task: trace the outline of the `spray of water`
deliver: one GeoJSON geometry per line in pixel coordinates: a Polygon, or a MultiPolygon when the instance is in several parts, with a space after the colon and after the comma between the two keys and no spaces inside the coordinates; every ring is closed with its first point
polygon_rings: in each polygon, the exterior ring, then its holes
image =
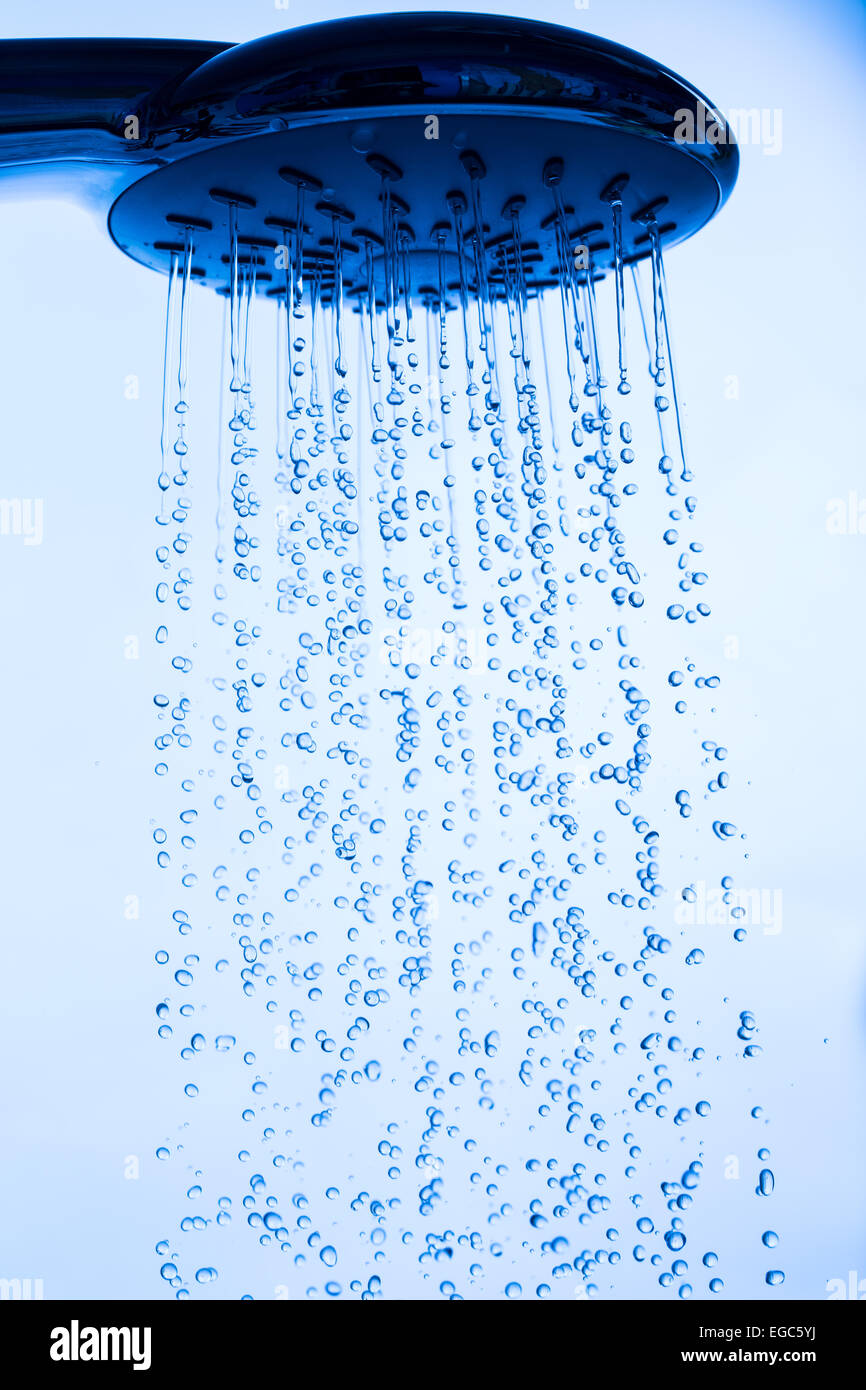
{"type": "MultiPolygon", "coordinates": [[[[330,243],[313,249],[305,235],[303,183],[277,253],[241,243],[231,209],[225,339],[224,461],[196,456],[188,394],[193,230],[169,275],[156,599],[165,684],[157,695],[155,842],[166,912],[155,947],[157,1033],[170,1053],[177,1103],[156,1151],[178,1208],[156,1245],[160,1275],[176,1296],[406,1298],[706,1296],[753,1291],[740,1258],[728,1283],[730,1203],[767,1202],[775,1185],[749,1068],[760,1067],[756,1019],[742,998],[749,934],[735,879],[745,839],[722,809],[730,792],[726,749],[713,735],[718,674],[703,666],[709,610],[673,365],[661,229],[648,215],[649,287],[623,261],[621,182],[610,187],[614,312],[598,297],[592,255],[569,234],[555,160],[545,171],[559,254],[557,282],[529,293],[518,198],[505,236],[484,243],[479,156],[467,156],[473,196],[452,195],[438,230],[435,284],[413,284],[413,254],[383,160],[380,231],[366,233],[364,284],[348,296],[342,272],[343,212],[334,206],[330,243]],[[253,351],[262,320],[273,361],[274,449],[258,443],[253,351]],[[638,402],[636,355],[625,341],[644,343],[651,396],[638,402]],[[617,395],[631,417],[613,413],[604,363],[615,360],[617,395]],[[274,305],[256,287],[267,264],[274,305]]],[[[779,1239],[767,1229],[749,1267],[771,1286],[785,1278],[763,1258],[779,1239]]]]}

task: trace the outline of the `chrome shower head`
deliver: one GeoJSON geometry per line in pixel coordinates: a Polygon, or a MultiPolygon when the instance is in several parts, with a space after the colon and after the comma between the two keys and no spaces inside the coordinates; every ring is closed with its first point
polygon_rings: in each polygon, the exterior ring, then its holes
{"type": "Polygon", "coordinates": [[[624,262],[650,254],[650,223],[666,246],[698,231],[723,204],[735,182],[739,153],[724,119],[694,87],[638,53],[564,27],[502,16],[433,13],[353,18],[293,29],[239,46],[78,40],[0,46],[0,66],[18,73],[0,107],[0,170],[49,174],[101,203],[114,242],[132,258],[165,273],[192,236],[194,277],[219,290],[228,287],[231,219],[241,255],[256,263],[256,291],[278,290],[275,262],[289,238],[299,246],[304,268],[315,268],[327,298],[339,244],[342,286],[347,294],[367,288],[371,259],[380,286],[389,236],[405,251],[413,296],[436,298],[444,244],[449,290],[459,284],[459,227],[485,245],[492,294],[518,261],[528,293],[558,278],[564,243],[585,253],[576,268],[598,276],[614,263],[611,209],[615,204],[624,262]],[[701,141],[681,139],[682,115],[704,107],[701,141]]]}

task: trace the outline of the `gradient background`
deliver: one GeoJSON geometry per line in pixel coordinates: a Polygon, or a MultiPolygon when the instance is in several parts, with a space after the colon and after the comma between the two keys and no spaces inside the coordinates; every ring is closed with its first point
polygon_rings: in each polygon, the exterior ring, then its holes
{"type": "MultiPolygon", "coordinates": [[[[734,0],[713,9],[666,0],[592,0],[589,4],[486,5],[581,28],[646,52],[687,77],[722,107],[781,108],[784,140],[776,157],[745,145],[738,188],[720,218],[668,259],[681,383],[711,574],[715,633],[738,640],[739,658],[721,661],[725,739],[752,777],[742,816],[749,829],[753,882],[784,890],[784,930],[750,955],[749,999],[760,1014],[777,1186],[772,1222],[785,1241],[777,1256],[788,1277],[781,1291],[754,1282],[754,1296],[823,1298],[828,1279],[866,1276],[866,1146],[863,891],[864,787],[862,595],[866,535],[831,535],[826,528],[828,502],[857,491],[864,498],[862,402],[866,396],[859,307],[866,303],[866,273],[858,243],[864,215],[861,120],[866,54],[863,4],[848,0],[812,4],[734,0]]],[[[46,535],[38,547],[0,536],[4,755],[0,1044],[5,1063],[0,1141],[0,1277],[42,1278],[46,1297],[168,1297],[152,1247],[167,1225],[165,1191],[151,1153],[165,1122],[163,1061],[153,1035],[151,856],[147,822],[152,799],[152,668],[124,659],[124,638],[137,634],[146,654],[153,625],[151,514],[158,447],[164,283],[117,253],[89,215],[69,204],[0,203],[4,329],[0,349],[3,402],[3,497],[43,497],[46,535]],[[124,1181],[124,1157],[142,1155],[141,1180],[124,1181]],[[141,896],[141,920],[124,920],[124,900],[141,896]],[[128,375],[139,377],[140,399],[124,398],[128,375]]],[[[262,1],[152,0],[145,10],[88,0],[72,8],[55,0],[25,10],[6,1],[3,36],[152,36],[243,41],[285,27],[367,11],[367,6],[291,0],[287,10],[262,1]]],[[[743,1268],[760,1270],[752,1243],[742,1251],[743,1268]]]]}

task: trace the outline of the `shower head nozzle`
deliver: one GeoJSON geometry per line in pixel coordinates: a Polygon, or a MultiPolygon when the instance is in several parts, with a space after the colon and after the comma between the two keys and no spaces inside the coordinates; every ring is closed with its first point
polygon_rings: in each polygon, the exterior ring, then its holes
{"type": "MultiPolygon", "coordinates": [[[[649,255],[653,222],[666,245],[699,231],[723,204],[737,176],[738,152],[727,122],[696,89],[649,59],[620,46],[559,26],[502,16],[432,13],[365,17],[311,25],[240,45],[72,40],[27,43],[30,78],[11,83],[0,109],[0,170],[70,170],[81,187],[104,201],[111,236],[124,253],[165,273],[188,236],[194,238],[194,276],[219,290],[227,286],[229,221],[234,216],[240,253],[256,263],[258,291],[269,290],[282,245],[300,234],[304,259],[317,268],[327,295],[338,235],[345,291],[360,290],[369,256],[380,265],[390,224],[413,265],[413,292],[434,294],[438,241],[446,238],[451,288],[457,274],[457,222],[483,242],[489,253],[492,290],[518,254],[528,289],[556,278],[565,239],[582,269],[603,274],[613,263],[611,207],[619,208],[623,258],[649,255]],[[55,113],[44,98],[53,89],[55,113]]],[[[20,44],[0,45],[0,65],[22,72],[20,44]]]]}

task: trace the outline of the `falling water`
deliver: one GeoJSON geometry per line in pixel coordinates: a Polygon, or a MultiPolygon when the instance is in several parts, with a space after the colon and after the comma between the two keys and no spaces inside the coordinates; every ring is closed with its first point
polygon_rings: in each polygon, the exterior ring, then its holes
{"type": "Polygon", "coordinates": [[[768,1210],[775,1184],[754,1087],[762,1050],[745,983],[750,924],[737,874],[749,857],[729,812],[728,750],[715,734],[718,673],[707,662],[703,568],[673,366],[660,227],[648,220],[650,288],[623,266],[620,193],[610,196],[614,313],[596,292],[597,267],[576,252],[553,168],[546,171],[561,272],[544,294],[527,287],[519,201],[498,247],[485,244],[476,155],[469,201],[453,195],[438,231],[436,284],[412,284],[413,258],[386,168],[382,168],[382,236],[366,234],[359,283],[345,282],[341,210],[333,209],[330,247],[312,249],[304,225],[304,186],[267,274],[278,336],[256,278],[271,252],[241,243],[230,207],[224,480],[216,507],[227,541],[214,558],[212,457],[196,450],[196,391],[187,392],[190,324],[201,298],[190,286],[191,236],[169,275],[156,604],[164,684],[156,696],[154,842],[166,911],[155,946],[156,1032],[171,1056],[166,1128],[154,1148],[167,1173],[167,1216],[155,1250],[164,1285],[179,1297],[538,1298],[746,1295],[785,1276],[765,1263],[780,1237],[764,1229],[747,1273],[729,1234],[744,1203],[768,1210]],[[651,393],[639,403],[635,349],[627,363],[626,335],[644,343],[651,393]],[[617,418],[606,394],[608,356],[630,413],[617,418]],[[668,411],[676,422],[679,480],[666,443],[668,411]],[[276,384],[254,368],[267,355],[277,364],[276,384]],[[277,418],[272,442],[256,421],[277,418]]]}

